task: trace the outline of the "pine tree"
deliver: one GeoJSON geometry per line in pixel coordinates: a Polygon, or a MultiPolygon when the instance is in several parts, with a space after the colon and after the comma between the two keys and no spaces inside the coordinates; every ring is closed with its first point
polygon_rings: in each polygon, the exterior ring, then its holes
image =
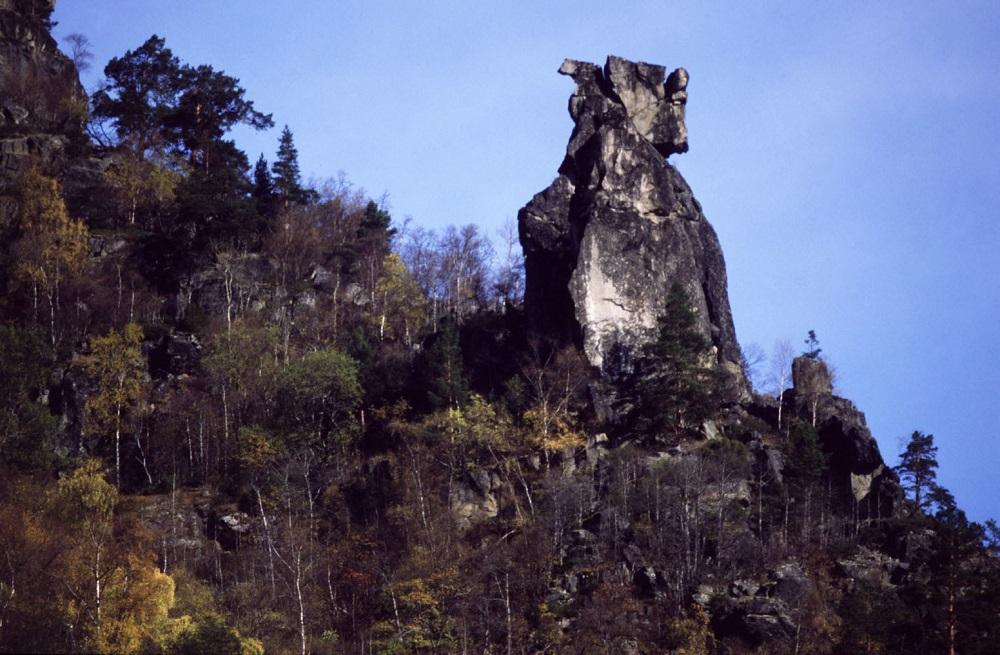
{"type": "Polygon", "coordinates": [[[815,332],[815,330],[809,330],[805,343],[807,345],[807,349],[802,355],[811,359],[818,359],[822,350],[819,346],[819,342],[815,332]]]}
{"type": "Polygon", "coordinates": [[[895,469],[899,475],[905,489],[912,493],[916,510],[922,510],[928,508],[931,501],[931,492],[936,488],[936,470],[938,466],[936,459],[937,448],[933,443],[933,435],[914,431],[906,448],[900,456],[900,463],[895,469]]]}
{"type": "Polygon", "coordinates": [[[298,203],[304,203],[309,196],[301,184],[297,150],[294,144],[293,134],[286,124],[280,136],[277,158],[272,167],[274,183],[274,187],[283,207],[298,203]]]}

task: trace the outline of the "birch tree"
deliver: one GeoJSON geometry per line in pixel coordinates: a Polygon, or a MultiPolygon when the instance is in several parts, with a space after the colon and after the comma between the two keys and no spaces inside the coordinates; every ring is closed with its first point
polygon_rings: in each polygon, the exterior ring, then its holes
{"type": "Polygon", "coordinates": [[[121,487],[120,462],[120,447],[121,435],[129,416],[136,411],[138,403],[146,391],[146,363],[140,348],[143,334],[140,326],[130,322],[119,332],[113,330],[103,337],[95,337],[91,342],[91,352],[83,361],[84,370],[95,380],[96,392],[86,400],[86,413],[98,431],[114,435],[116,486],[121,487]]]}
{"type": "Polygon", "coordinates": [[[89,242],[88,230],[84,224],[70,217],[64,203],[60,185],[55,179],[46,176],[33,166],[24,173],[19,186],[19,220],[20,238],[15,246],[16,265],[15,276],[32,289],[33,316],[38,321],[39,293],[43,295],[48,304],[50,341],[54,346],[58,341],[57,317],[60,307],[60,290],[66,278],[80,272],[86,260],[89,242]]]}

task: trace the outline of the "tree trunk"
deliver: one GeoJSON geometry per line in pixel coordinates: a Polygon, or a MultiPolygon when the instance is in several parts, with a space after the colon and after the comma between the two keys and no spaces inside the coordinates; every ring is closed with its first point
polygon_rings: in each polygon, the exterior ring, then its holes
{"type": "Polygon", "coordinates": [[[306,631],[304,613],[304,605],[301,584],[302,571],[301,550],[295,556],[296,560],[295,573],[295,586],[299,611],[299,618],[301,645],[301,655],[306,655],[307,651],[307,646],[306,631]]]}
{"type": "Polygon", "coordinates": [[[119,403],[116,407],[115,438],[115,459],[116,481],[116,488],[121,489],[120,480],[120,433],[121,411],[121,406],[119,403]]]}
{"type": "Polygon", "coordinates": [[[271,586],[272,597],[274,597],[276,590],[273,555],[273,545],[266,513],[265,513],[260,492],[255,485],[253,488],[257,498],[267,543],[269,570],[269,574],[271,586]]]}

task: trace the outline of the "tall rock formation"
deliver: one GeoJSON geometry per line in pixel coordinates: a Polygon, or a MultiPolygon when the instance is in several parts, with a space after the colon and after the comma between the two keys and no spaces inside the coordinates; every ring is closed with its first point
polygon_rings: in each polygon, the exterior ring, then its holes
{"type": "Polygon", "coordinates": [[[59,51],[56,42],[49,33],[48,18],[54,8],[54,0],[0,0],[0,230],[9,225],[15,210],[13,196],[18,177],[27,164],[35,159],[48,168],[58,168],[73,139],[81,135],[87,107],[87,96],[79,80],[77,69],[71,60],[59,51]]]}
{"type": "Polygon", "coordinates": [[[533,329],[558,343],[575,343],[583,349],[589,362],[610,377],[629,370],[638,347],[653,338],[670,287],[678,282],[687,292],[698,315],[698,328],[714,345],[718,364],[731,372],[739,387],[745,388],[728,296],[725,263],[716,235],[681,174],[665,160],[668,155],[687,152],[687,134],[684,122],[688,75],[683,68],[666,75],[665,67],[609,57],[604,67],[567,59],[558,71],[572,78],[577,85],[568,106],[575,125],[557,179],[519,211],[519,233],[526,259],[526,312],[533,329]]]}

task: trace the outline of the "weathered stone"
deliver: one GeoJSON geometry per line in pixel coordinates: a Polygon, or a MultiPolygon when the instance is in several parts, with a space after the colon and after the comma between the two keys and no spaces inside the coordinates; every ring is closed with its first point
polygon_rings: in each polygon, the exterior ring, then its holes
{"type": "Polygon", "coordinates": [[[15,213],[14,187],[21,173],[30,162],[36,161],[50,170],[62,168],[64,154],[71,140],[82,138],[87,96],[79,80],[76,68],[71,60],[60,52],[46,25],[37,19],[21,12],[14,3],[0,4],[0,230],[10,225],[15,213]]]}
{"type": "Polygon", "coordinates": [[[208,491],[203,489],[193,491],[179,490],[175,493],[132,497],[131,502],[135,504],[138,517],[153,536],[153,543],[163,565],[169,569],[181,562],[193,563],[219,550],[219,544],[207,534],[212,498],[208,491]]]}
{"type": "Polygon", "coordinates": [[[189,375],[195,372],[200,362],[202,347],[196,336],[190,333],[171,330],[162,336],[149,353],[149,364],[151,374],[156,377],[162,377],[168,375],[189,375]]]}
{"type": "Polygon", "coordinates": [[[829,466],[834,484],[859,505],[857,510],[862,517],[890,517],[902,496],[897,477],[891,468],[886,467],[878,446],[867,425],[864,414],[850,401],[833,394],[832,377],[827,366],[822,360],[801,356],[793,361],[793,389],[786,394],[789,404],[815,425],[821,446],[829,458],[829,466]]]}
{"type": "Polygon", "coordinates": [[[817,395],[831,395],[833,391],[832,376],[825,362],[819,359],[806,356],[795,357],[792,366],[792,372],[793,388],[817,395]]]}
{"type": "Polygon", "coordinates": [[[837,572],[843,577],[853,581],[862,580],[878,586],[885,587],[899,583],[905,574],[905,568],[900,561],[883,553],[871,550],[862,546],[858,546],[856,551],[851,557],[837,560],[837,572]]]}
{"type": "Polygon", "coordinates": [[[493,487],[490,474],[483,470],[477,470],[470,473],[464,478],[458,480],[452,485],[450,493],[450,502],[451,508],[460,529],[470,529],[474,524],[497,517],[499,506],[496,498],[492,492],[493,487]]]}
{"type": "Polygon", "coordinates": [[[664,81],[664,67],[610,57],[603,69],[591,63],[567,60],[559,71],[572,77],[577,86],[568,106],[575,125],[557,179],[519,211],[519,232],[526,259],[526,314],[533,329],[556,343],[574,343],[583,349],[589,362],[611,378],[630,370],[640,345],[652,339],[669,290],[676,283],[687,291],[697,316],[697,329],[713,344],[716,364],[730,371],[740,390],[746,389],[739,363],[740,357],[727,294],[725,264],[716,236],[683,178],[663,157],[687,150],[684,110],[688,74],[680,68],[664,81]]]}
{"type": "Polygon", "coordinates": [[[727,595],[714,607],[713,620],[717,634],[738,637],[753,645],[789,640],[796,634],[797,626],[790,608],[800,606],[803,599],[812,588],[812,582],[798,562],[785,562],[769,572],[768,580],[762,585],[753,580],[735,580],[730,584],[727,595]]]}

